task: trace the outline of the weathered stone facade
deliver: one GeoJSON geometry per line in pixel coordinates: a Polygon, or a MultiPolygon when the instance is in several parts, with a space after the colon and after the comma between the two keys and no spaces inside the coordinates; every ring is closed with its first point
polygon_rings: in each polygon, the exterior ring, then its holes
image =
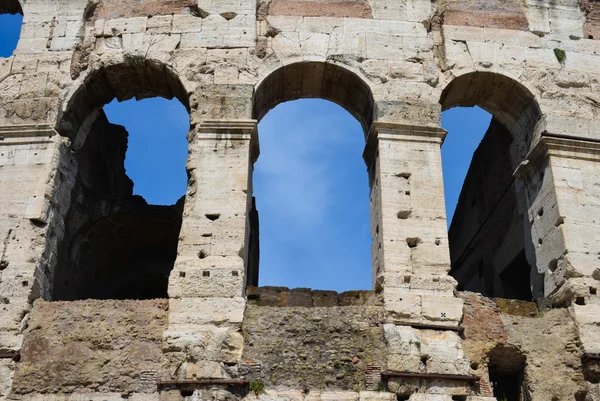
{"type": "Polygon", "coordinates": [[[591,1],[339,0],[0,0],[0,12],[22,12],[25,17],[16,54],[0,62],[0,400],[88,401],[137,400],[340,400],[483,401],[499,399],[599,401],[600,372],[600,220],[600,40],[597,3],[591,1]],[[281,101],[316,97],[334,101],[348,110],[364,127],[371,200],[373,293],[338,294],[305,290],[246,289],[257,281],[256,220],[252,195],[252,169],[260,153],[256,122],[281,101]],[[107,122],[100,108],[112,100],[153,97],[178,98],[190,113],[188,188],[184,200],[164,210],[131,196],[131,187],[122,166],[126,133],[107,122]],[[440,149],[446,133],[439,125],[442,109],[479,105],[495,117],[467,181],[458,214],[449,237],[446,229],[440,149]],[[507,273],[515,269],[536,304],[489,299],[458,289],[473,289],[494,297],[510,295],[507,273]],[[138,234],[158,225],[164,237],[138,234]]]}

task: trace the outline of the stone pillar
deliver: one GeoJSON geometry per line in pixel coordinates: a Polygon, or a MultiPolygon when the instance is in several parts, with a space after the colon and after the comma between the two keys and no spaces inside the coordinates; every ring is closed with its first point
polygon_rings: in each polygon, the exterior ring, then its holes
{"type": "Polygon", "coordinates": [[[600,355],[600,317],[597,312],[600,305],[600,265],[600,143],[554,136],[546,134],[540,140],[517,171],[517,176],[526,183],[533,242],[536,246],[535,253],[537,269],[544,278],[544,295],[553,304],[559,306],[571,306],[585,355],[600,355]]]}
{"type": "Polygon", "coordinates": [[[442,327],[457,327],[462,317],[462,300],[455,298],[453,293],[456,282],[448,273],[450,268],[441,161],[441,145],[447,132],[441,128],[418,126],[411,126],[393,123],[375,122],[370,131],[364,156],[368,166],[371,191],[371,228],[373,240],[373,278],[376,290],[383,291],[387,322],[432,324],[442,327]]]}
{"type": "Polygon", "coordinates": [[[527,188],[526,197],[532,240],[535,245],[535,260],[538,272],[544,277],[544,296],[550,299],[555,306],[576,301],[576,297],[589,298],[598,282],[592,278],[598,265],[598,254],[600,250],[600,221],[597,217],[600,211],[600,164],[600,144],[589,141],[556,137],[546,134],[539,141],[515,173],[527,188]]]}
{"type": "Polygon", "coordinates": [[[169,379],[187,380],[195,378],[222,378],[236,376],[229,367],[238,363],[242,353],[243,339],[241,332],[241,324],[245,307],[245,295],[246,277],[244,264],[248,239],[246,234],[247,216],[252,206],[251,189],[251,167],[258,154],[258,147],[255,120],[220,120],[200,122],[188,135],[189,147],[188,171],[189,181],[178,248],[178,256],[169,280],[169,326],[165,336],[164,351],[170,361],[169,379]]]}
{"type": "Polygon", "coordinates": [[[70,195],[76,170],[76,165],[69,148],[68,140],[58,135],[49,125],[13,125],[0,127],[0,183],[2,187],[0,194],[0,288],[0,400],[8,394],[14,365],[11,357],[20,351],[23,338],[22,330],[26,327],[27,317],[32,301],[38,298],[50,299],[53,273],[57,257],[57,245],[64,233],[64,216],[70,204],[70,195]]]}

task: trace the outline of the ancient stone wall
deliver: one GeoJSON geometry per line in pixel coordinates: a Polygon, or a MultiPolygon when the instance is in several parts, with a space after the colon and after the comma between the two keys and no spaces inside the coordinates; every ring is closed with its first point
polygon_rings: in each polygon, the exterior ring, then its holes
{"type": "MultiPolygon", "coordinates": [[[[0,63],[0,400],[239,400],[336,400],[487,401],[502,396],[546,400],[597,401],[600,324],[598,288],[599,189],[600,49],[595,2],[561,1],[300,0],[192,0],[188,1],[0,0],[0,12],[23,12],[21,36],[15,54],[0,63]],[[257,122],[281,101],[315,97],[334,101],[349,111],[363,125],[371,201],[372,264],[373,290],[366,303],[341,305],[353,297],[298,290],[246,290],[256,279],[256,215],[253,210],[252,171],[260,152],[257,122]],[[487,149],[494,162],[466,192],[497,189],[496,178],[512,183],[517,205],[494,209],[500,223],[510,219],[509,231],[522,227],[524,256],[531,268],[529,288],[542,310],[527,306],[534,316],[513,316],[496,302],[456,291],[445,216],[440,148],[447,133],[440,127],[440,112],[452,107],[476,105],[492,113],[501,155],[487,149]],[[162,214],[129,195],[121,159],[125,134],[105,121],[100,110],[109,101],[153,97],[178,98],[190,113],[188,188],[184,201],[162,214]],[[169,251],[137,260],[112,254],[111,230],[120,227],[129,233],[148,229],[138,218],[145,209],[145,225],[167,215],[169,251]],[[107,291],[105,297],[140,298],[155,296],[125,285],[147,268],[162,277],[163,301],[86,300],[50,303],[69,291],[68,299],[104,296],[84,291],[82,276],[91,265],[103,278],[103,289],[123,288],[126,294],[107,291]],[[326,373],[319,375],[294,358],[287,366],[273,368],[282,354],[301,354],[326,373]],[[340,360],[339,372],[322,350],[329,345],[340,360]],[[130,278],[116,272],[115,265],[136,265],[130,278]],[[315,335],[340,326],[340,335],[315,335]],[[60,366],[68,374],[48,382],[60,366]],[[296,374],[304,374],[310,386],[303,386],[296,374]],[[95,254],[85,254],[90,238],[95,254]]],[[[520,246],[493,247],[485,263],[500,270],[520,246]]],[[[149,250],[157,237],[132,236],[126,247],[149,250]]],[[[474,234],[465,222],[451,237],[458,244],[474,234]]],[[[503,243],[491,229],[480,238],[503,243]]]]}

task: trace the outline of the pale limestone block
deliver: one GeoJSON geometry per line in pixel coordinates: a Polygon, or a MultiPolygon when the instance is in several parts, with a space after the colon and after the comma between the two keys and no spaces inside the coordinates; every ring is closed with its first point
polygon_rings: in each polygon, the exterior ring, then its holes
{"type": "Polygon", "coordinates": [[[202,9],[211,14],[218,14],[226,12],[235,12],[239,14],[251,14],[255,13],[256,5],[255,0],[198,0],[198,6],[202,9]]]}
{"type": "Polygon", "coordinates": [[[43,39],[47,40],[50,35],[51,17],[48,19],[47,17],[43,19],[29,19],[24,20],[23,24],[21,28],[20,39],[43,39]]]}
{"type": "Polygon", "coordinates": [[[5,79],[11,74],[12,64],[13,58],[11,57],[9,58],[0,58],[0,83],[5,79]]]}
{"type": "Polygon", "coordinates": [[[197,325],[231,323],[242,323],[246,303],[245,298],[239,297],[234,298],[191,298],[169,299],[169,323],[174,324],[197,325]]]}
{"type": "Polygon", "coordinates": [[[405,54],[405,57],[409,58],[412,57],[419,57],[420,53],[432,51],[433,49],[433,42],[432,38],[428,37],[424,37],[405,36],[403,39],[403,46],[405,54]]]}
{"type": "Polygon", "coordinates": [[[20,86],[19,97],[35,97],[44,95],[47,82],[48,78],[48,73],[37,73],[33,74],[28,74],[26,79],[24,79],[20,86]]]}
{"type": "Polygon", "coordinates": [[[572,52],[567,52],[566,57],[565,63],[565,67],[571,70],[576,71],[583,72],[598,73],[599,68],[597,63],[600,63],[600,55],[580,54],[572,52]]]}
{"type": "Polygon", "coordinates": [[[359,394],[360,401],[393,401],[397,400],[396,395],[392,393],[385,392],[369,391],[361,391],[359,394]]]}
{"type": "Polygon", "coordinates": [[[485,42],[484,32],[484,28],[478,27],[456,26],[443,24],[442,29],[444,40],[466,41],[485,42]]]}
{"type": "MultiPolygon", "coordinates": [[[[65,27],[64,36],[71,37],[82,37],[83,35],[84,25],[83,21],[79,18],[75,19],[71,19],[67,20],[64,24],[65,27]]],[[[54,35],[55,38],[58,35],[54,34],[54,35]]]]}
{"type": "MultiPolygon", "coordinates": [[[[305,28],[308,19],[310,22],[323,20],[323,18],[308,18],[310,17],[305,18],[300,16],[275,16],[269,15],[267,17],[267,21],[271,27],[281,32],[292,32],[300,30],[307,30],[311,31],[309,27],[305,28]]],[[[341,18],[340,21],[340,26],[341,24],[341,18]]]]}
{"type": "Polygon", "coordinates": [[[233,298],[243,296],[245,287],[243,271],[244,267],[243,260],[238,256],[223,257],[219,264],[209,265],[204,262],[204,267],[200,266],[192,260],[188,261],[177,259],[175,266],[169,280],[169,297],[174,298],[194,297],[213,298],[217,297],[226,298],[233,298]]]}
{"type": "Polygon", "coordinates": [[[329,42],[329,35],[320,33],[307,33],[299,32],[299,38],[303,57],[317,56],[320,57],[324,60],[327,55],[329,42]]]}
{"type": "Polygon", "coordinates": [[[81,42],[81,38],[77,37],[54,37],[51,42],[51,46],[50,49],[54,51],[64,51],[73,49],[81,42]]]}
{"type": "Polygon", "coordinates": [[[33,38],[29,39],[25,38],[21,38],[18,43],[17,47],[14,54],[36,54],[44,52],[47,50],[47,38],[33,38]]]}
{"type": "Polygon", "coordinates": [[[4,399],[9,394],[11,386],[14,371],[15,367],[15,362],[8,358],[0,359],[0,399],[4,399]]]}
{"type": "Polygon", "coordinates": [[[384,302],[385,310],[391,318],[391,321],[395,321],[399,322],[419,320],[422,312],[421,302],[422,304],[422,297],[418,295],[412,295],[408,290],[397,288],[384,287],[384,302]]]}
{"type": "Polygon", "coordinates": [[[460,337],[454,331],[436,331],[415,329],[409,326],[398,326],[391,324],[384,324],[384,333],[390,354],[388,361],[388,370],[403,372],[419,372],[425,369],[428,373],[449,374],[469,374],[469,361],[464,359],[460,337]]]}
{"type": "Polygon", "coordinates": [[[377,19],[386,20],[406,20],[407,16],[407,6],[405,2],[401,2],[385,0],[371,0],[370,2],[373,13],[373,18],[377,19]]]}
{"type": "Polygon", "coordinates": [[[553,35],[558,35],[564,37],[583,38],[583,28],[581,12],[577,3],[575,3],[570,6],[554,5],[548,9],[549,24],[553,35]]]}
{"type": "MultiPolygon", "coordinates": [[[[600,44],[598,40],[593,39],[583,38],[584,39],[576,40],[563,41],[560,45],[565,47],[565,49],[569,49],[578,53],[589,54],[600,54],[600,44]]],[[[548,45],[548,48],[552,48],[556,47],[556,42],[549,39],[546,43],[542,42],[543,46],[544,44],[548,45]],[[551,46],[552,42],[554,42],[554,47],[551,46]]]]}
{"type": "Polygon", "coordinates": [[[596,354],[600,353],[600,317],[597,312],[598,308],[598,305],[590,304],[588,305],[573,305],[573,308],[576,325],[577,325],[584,352],[591,354],[596,354]]]}
{"type": "MultiPolygon", "coordinates": [[[[497,68],[498,64],[498,54],[500,51],[500,45],[496,43],[474,42],[468,40],[466,48],[470,56],[470,61],[480,70],[482,66],[484,69],[493,68],[497,68]]],[[[456,53],[459,57],[463,58],[465,67],[468,68],[469,64],[467,60],[467,55],[456,53]]],[[[457,49],[464,46],[459,45],[452,47],[457,49]]]]}
{"type": "Polygon", "coordinates": [[[186,33],[182,34],[181,45],[182,48],[200,47],[205,47],[210,48],[223,46],[224,41],[224,37],[221,32],[215,31],[202,31],[204,32],[190,33],[191,34],[186,33]]]}
{"type": "Polygon", "coordinates": [[[526,56],[525,62],[527,66],[532,68],[551,69],[556,69],[560,68],[560,64],[557,59],[555,55],[553,50],[547,49],[528,49],[524,52],[526,56]]]}
{"type": "Polygon", "coordinates": [[[228,363],[236,363],[241,359],[243,344],[243,338],[237,328],[219,327],[212,325],[170,325],[164,336],[165,343],[163,346],[167,352],[184,352],[194,360],[214,361],[228,363]]]}
{"type": "Polygon", "coordinates": [[[539,36],[529,32],[513,30],[492,28],[483,28],[484,37],[486,42],[490,42],[508,44],[517,44],[524,47],[538,48],[541,47],[541,39],[539,36]]]}
{"type": "Polygon", "coordinates": [[[0,82],[0,90],[1,96],[7,99],[14,99],[18,97],[20,91],[20,87],[23,81],[23,74],[16,74],[14,75],[7,76],[4,80],[0,82]]]}
{"type": "Polygon", "coordinates": [[[363,34],[350,35],[330,34],[329,55],[345,55],[363,59],[367,58],[366,36],[363,34]]]}
{"type": "Polygon", "coordinates": [[[280,34],[273,38],[272,47],[274,51],[281,60],[296,58],[301,57],[302,53],[299,37],[299,33],[290,32],[286,32],[280,34]]]}
{"type": "Polygon", "coordinates": [[[406,4],[407,18],[408,21],[421,22],[430,20],[433,14],[432,5],[431,1],[427,0],[407,0],[406,4]]]}
{"type": "Polygon", "coordinates": [[[202,30],[202,19],[188,14],[177,14],[173,15],[172,26],[172,33],[189,34],[203,31],[202,30]]]}
{"type": "Polygon", "coordinates": [[[404,60],[405,56],[403,38],[398,36],[388,37],[365,34],[366,42],[367,58],[377,59],[398,60],[404,60]]]}
{"type": "Polygon", "coordinates": [[[239,76],[239,71],[237,66],[233,65],[220,65],[215,68],[214,75],[214,84],[233,84],[238,82],[239,76]]]}
{"type": "MultiPolygon", "coordinates": [[[[289,31],[294,31],[316,33],[333,33],[344,34],[344,27],[346,23],[346,19],[335,17],[304,17],[301,25],[296,25],[296,29],[285,29],[289,31]]],[[[288,24],[291,28],[293,27],[292,20],[288,24]]]]}
{"type": "Polygon", "coordinates": [[[550,33],[551,29],[550,24],[550,19],[548,9],[548,7],[543,4],[543,1],[529,0],[527,2],[527,7],[525,7],[525,11],[529,26],[529,30],[534,33],[541,34],[545,34],[550,33]]]}
{"type": "Polygon", "coordinates": [[[167,34],[172,33],[173,25],[173,15],[165,15],[163,16],[153,16],[147,20],[146,32],[149,34],[167,34]]]}
{"type": "Polygon", "coordinates": [[[359,401],[359,397],[358,393],[350,392],[341,392],[343,391],[335,392],[325,392],[325,391],[321,393],[320,400],[323,401],[359,401]]]}
{"type": "Polygon", "coordinates": [[[452,296],[440,297],[441,296],[422,295],[422,312],[424,317],[429,320],[442,322],[457,323],[462,320],[463,306],[463,300],[452,296]]]}
{"type": "Polygon", "coordinates": [[[260,401],[304,401],[305,399],[304,394],[302,390],[275,390],[266,388],[264,393],[258,395],[258,397],[253,394],[249,394],[244,400],[253,401],[255,400],[260,401]]]}
{"type": "Polygon", "coordinates": [[[125,53],[142,55],[146,54],[149,48],[149,43],[147,42],[145,33],[134,33],[130,34],[122,34],[122,46],[125,53]]]}
{"type": "MultiPolygon", "coordinates": [[[[148,42],[148,50],[150,55],[154,54],[158,52],[166,52],[170,53],[174,52],[177,48],[181,40],[181,35],[177,34],[158,34],[154,35],[145,35],[145,41],[148,42]]],[[[123,40],[124,45],[126,40],[123,40]]]]}
{"type": "Polygon", "coordinates": [[[251,15],[239,15],[234,18],[227,21],[227,29],[231,31],[232,30],[238,29],[242,31],[246,31],[252,34],[255,38],[256,26],[256,20],[255,16],[251,15]]]}
{"type": "Polygon", "coordinates": [[[183,380],[212,379],[216,378],[219,379],[225,379],[229,378],[228,374],[223,368],[220,362],[209,360],[200,360],[196,362],[183,362],[178,372],[178,377],[183,380]]]}
{"type": "Polygon", "coordinates": [[[94,36],[97,37],[102,36],[104,33],[104,28],[105,20],[103,19],[97,19],[94,23],[94,36]]]}
{"type": "Polygon", "coordinates": [[[219,30],[222,31],[227,28],[228,24],[227,20],[221,16],[217,14],[212,14],[201,20],[202,22],[203,30],[215,31],[219,30]]]}
{"type": "Polygon", "coordinates": [[[379,20],[356,18],[343,18],[343,30],[345,34],[356,34],[360,33],[369,34],[381,34],[381,21],[379,20]]]}
{"type": "Polygon", "coordinates": [[[223,42],[221,47],[226,48],[233,48],[245,47],[250,48],[256,46],[256,36],[254,30],[249,30],[242,28],[237,29],[230,29],[223,37],[223,42]]]}
{"type": "Polygon", "coordinates": [[[389,61],[389,74],[390,78],[398,78],[403,80],[401,81],[415,81],[422,82],[424,78],[423,73],[423,64],[417,62],[397,61],[389,61]]]}
{"type": "Polygon", "coordinates": [[[248,61],[249,54],[248,49],[239,48],[241,49],[209,49],[206,54],[206,61],[210,63],[210,62],[219,63],[229,63],[234,64],[239,66],[246,65],[248,61]]]}
{"type": "Polygon", "coordinates": [[[401,21],[383,20],[381,22],[381,35],[400,36],[406,36],[427,37],[427,30],[422,23],[418,23],[401,21]]]}
{"type": "MultiPolygon", "coordinates": [[[[471,46],[467,47],[467,44],[461,41],[456,41],[450,40],[444,42],[446,53],[446,61],[448,68],[452,69],[458,76],[462,70],[471,71],[475,70],[474,61],[472,57],[471,46]]],[[[475,52],[479,47],[481,52],[485,51],[483,48],[484,44],[479,45],[478,42],[473,42],[475,45],[475,52]]],[[[490,62],[489,55],[486,56],[482,54],[478,58],[485,62],[490,62]]],[[[491,60],[492,64],[495,60],[491,60]]]]}
{"type": "Polygon", "coordinates": [[[131,18],[123,18],[106,20],[104,25],[103,36],[117,36],[121,35],[125,33],[138,33],[145,32],[146,28],[147,18],[145,17],[133,17],[131,18]]]}

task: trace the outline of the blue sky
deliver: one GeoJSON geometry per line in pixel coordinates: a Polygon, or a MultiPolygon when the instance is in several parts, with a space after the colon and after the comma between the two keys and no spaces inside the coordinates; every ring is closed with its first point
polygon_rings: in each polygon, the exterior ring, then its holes
{"type": "MultiPolygon", "coordinates": [[[[342,291],[371,288],[371,268],[369,218],[369,192],[366,167],[362,159],[364,139],[360,125],[348,112],[333,103],[317,99],[307,99],[281,104],[269,112],[259,124],[261,155],[255,166],[254,191],[260,216],[261,244],[260,285],[273,285],[342,291]]],[[[125,126],[130,133],[126,164],[127,173],[134,182],[134,192],[143,196],[151,204],[174,204],[185,192],[187,177],[185,171],[187,152],[186,134],[189,128],[189,116],[179,101],[156,98],[139,101],[111,102],[104,109],[110,121],[125,126]]],[[[442,149],[447,216],[452,216],[473,153],[487,129],[492,116],[478,108],[455,108],[442,113],[442,126],[450,132],[442,149]]],[[[16,47],[22,16],[0,15],[0,57],[8,57],[16,47]]]]}

